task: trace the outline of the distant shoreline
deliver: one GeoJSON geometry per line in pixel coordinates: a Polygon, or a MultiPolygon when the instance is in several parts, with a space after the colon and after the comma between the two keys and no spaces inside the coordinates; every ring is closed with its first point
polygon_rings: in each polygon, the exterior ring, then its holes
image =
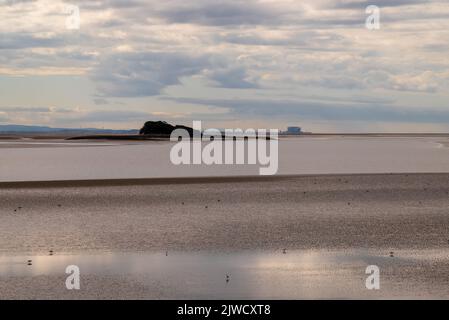
{"type": "MultiPolygon", "coordinates": [[[[299,135],[283,134],[279,134],[279,137],[286,138],[298,138],[302,137],[325,136],[332,136],[373,137],[449,137],[449,133],[304,133],[299,135]]],[[[66,140],[170,140],[170,137],[166,135],[91,135],[87,136],[83,136],[71,137],[66,140]]]]}
{"type": "MultiPolygon", "coordinates": [[[[43,140],[59,139],[68,140],[108,140],[131,141],[167,141],[171,138],[167,135],[139,135],[117,134],[103,134],[81,135],[77,136],[65,134],[55,133],[0,133],[0,140],[18,140],[22,139],[43,140]]],[[[299,135],[280,134],[279,137],[284,138],[318,137],[396,137],[440,137],[449,138],[449,133],[304,133],[299,135]]]]}

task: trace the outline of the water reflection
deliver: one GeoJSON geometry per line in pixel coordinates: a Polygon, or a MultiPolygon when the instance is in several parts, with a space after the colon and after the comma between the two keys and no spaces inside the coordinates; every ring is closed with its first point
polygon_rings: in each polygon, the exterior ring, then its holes
{"type": "MultiPolygon", "coordinates": [[[[216,298],[268,299],[325,298],[385,298],[390,296],[413,297],[413,290],[418,290],[412,283],[394,287],[395,274],[400,275],[404,269],[409,271],[414,268],[423,268],[423,256],[403,252],[393,259],[387,254],[374,254],[361,251],[354,252],[289,251],[285,254],[281,252],[248,252],[227,254],[209,253],[180,253],[170,252],[167,256],[165,251],[160,253],[114,253],[83,255],[23,256],[0,256],[0,274],[2,278],[14,277],[65,276],[65,268],[69,265],[77,265],[81,271],[81,276],[106,277],[117,279],[134,279],[146,287],[150,298],[155,281],[164,288],[160,294],[160,298],[201,298],[205,299],[216,298]],[[388,275],[390,283],[382,282],[383,290],[376,292],[365,289],[365,268],[371,264],[379,266],[384,275],[388,275]],[[27,265],[28,258],[33,261],[31,266],[27,265]]],[[[397,281],[405,282],[403,278],[397,281]]]]}

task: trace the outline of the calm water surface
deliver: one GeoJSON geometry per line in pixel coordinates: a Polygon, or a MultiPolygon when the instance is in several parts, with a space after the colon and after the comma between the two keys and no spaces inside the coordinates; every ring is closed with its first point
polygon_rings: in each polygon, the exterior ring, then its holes
{"type": "MultiPolygon", "coordinates": [[[[278,252],[245,252],[225,254],[205,253],[115,253],[84,255],[22,256],[0,257],[0,277],[5,278],[12,277],[27,278],[47,276],[57,276],[66,277],[65,268],[69,265],[78,265],[81,276],[81,286],[89,285],[83,282],[83,276],[87,279],[98,277],[111,277],[115,279],[131,279],[140,283],[150,295],[154,292],[154,281],[163,283],[164,287],[159,289],[160,298],[180,298],[184,297],[210,299],[230,298],[255,299],[341,298],[438,297],[447,296],[447,288],[442,284],[434,284],[432,279],[420,278],[420,274],[435,260],[447,261],[447,253],[423,252],[418,253],[398,252],[394,258],[386,254],[358,251],[340,252],[312,251],[278,252]],[[367,276],[365,272],[368,265],[376,265],[380,268],[381,290],[367,290],[365,284],[367,276]],[[28,259],[32,259],[32,265],[27,264],[28,259]]],[[[60,286],[66,286],[61,280],[60,286]]],[[[117,292],[118,297],[124,293],[117,292]]],[[[94,288],[87,286],[90,291],[94,288]]]]}
{"type": "MultiPolygon", "coordinates": [[[[174,166],[170,160],[170,153],[173,143],[167,142],[134,142],[130,143],[104,142],[69,143],[63,142],[3,142],[0,146],[0,181],[61,180],[92,179],[210,176],[258,175],[260,165],[188,165],[174,166]]],[[[440,172],[449,172],[449,149],[444,138],[384,137],[304,137],[300,138],[281,139],[279,146],[279,167],[278,174],[375,173],[440,172]]]]}

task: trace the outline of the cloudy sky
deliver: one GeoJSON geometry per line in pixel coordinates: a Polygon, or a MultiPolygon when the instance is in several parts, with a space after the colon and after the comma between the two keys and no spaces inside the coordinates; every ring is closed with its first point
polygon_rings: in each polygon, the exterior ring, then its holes
{"type": "Polygon", "coordinates": [[[193,120],[203,120],[205,126],[222,128],[251,127],[283,128],[289,125],[300,125],[307,131],[348,132],[449,131],[449,0],[135,0],[89,0],[64,2],[56,0],[0,0],[0,124],[28,124],[73,127],[139,128],[145,120],[158,119],[188,125],[193,120]],[[368,30],[365,26],[367,5],[380,6],[381,30],[368,30]],[[67,28],[70,4],[78,6],[80,14],[80,29],[67,28]]]}

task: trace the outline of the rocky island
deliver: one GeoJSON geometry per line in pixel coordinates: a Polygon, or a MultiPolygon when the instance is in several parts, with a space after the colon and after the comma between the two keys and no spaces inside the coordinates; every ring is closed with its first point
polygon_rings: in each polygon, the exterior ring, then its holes
{"type": "Polygon", "coordinates": [[[194,130],[189,127],[181,125],[172,125],[164,121],[146,121],[143,127],[139,130],[139,134],[102,134],[88,135],[78,136],[67,138],[67,140],[97,140],[101,139],[112,140],[164,140],[169,139],[172,132],[177,129],[184,129],[189,133],[192,138],[194,130]]]}

